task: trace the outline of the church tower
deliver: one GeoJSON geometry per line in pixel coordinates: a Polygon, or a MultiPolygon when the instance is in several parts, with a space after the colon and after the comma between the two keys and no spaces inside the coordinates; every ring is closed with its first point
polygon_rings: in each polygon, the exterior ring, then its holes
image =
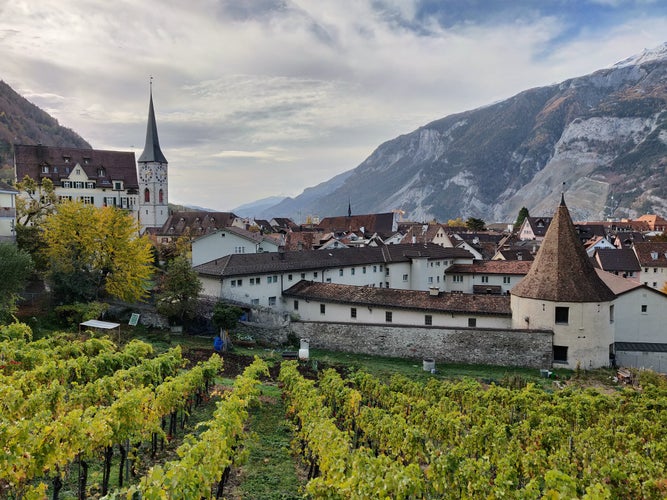
{"type": "Polygon", "coordinates": [[[142,232],[149,228],[162,227],[168,217],[168,163],[160,148],[157,129],[152,96],[152,80],[150,86],[149,108],[145,146],[143,152],[138,160],[139,198],[139,219],[142,232]]]}
{"type": "Polygon", "coordinates": [[[608,366],[610,350],[614,341],[614,294],[598,276],[578,237],[563,197],[548,228],[541,246],[527,275],[511,291],[512,329],[544,329],[553,331],[553,366],[587,369],[608,366]]]}

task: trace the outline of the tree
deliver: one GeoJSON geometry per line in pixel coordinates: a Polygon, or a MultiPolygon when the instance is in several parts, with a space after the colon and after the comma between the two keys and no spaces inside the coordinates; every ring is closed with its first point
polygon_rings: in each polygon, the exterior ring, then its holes
{"type": "Polygon", "coordinates": [[[47,264],[42,251],[44,245],[42,224],[46,218],[55,212],[57,204],[57,199],[53,182],[46,178],[40,183],[26,175],[22,181],[16,183],[16,189],[21,193],[16,199],[16,239],[18,247],[31,255],[35,266],[35,270],[41,273],[46,270],[47,264]]]}
{"type": "Polygon", "coordinates": [[[16,183],[15,187],[21,194],[16,199],[17,224],[24,226],[41,223],[47,217],[56,211],[57,197],[55,193],[55,188],[52,181],[48,178],[42,179],[41,183],[25,175],[22,181],[16,183]]]}
{"type": "Polygon", "coordinates": [[[485,225],[485,221],[482,219],[471,217],[469,217],[465,223],[465,225],[469,230],[474,231],[483,231],[486,229],[485,225]]]}
{"type": "Polygon", "coordinates": [[[241,308],[223,303],[224,302],[218,302],[214,307],[212,319],[213,323],[221,330],[221,336],[224,342],[224,346],[227,346],[229,342],[229,330],[235,327],[244,311],[241,308]]]}
{"type": "Polygon", "coordinates": [[[168,265],[166,271],[162,277],[157,298],[157,303],[158,311],[171,319],[177,319],[182,325],[185,319],[193,318],[196,313],[197,300],[203,288],[197,274],[192,268],[188,259],[183,256],[176,256],[168,265]]]}
{"type": "Polygon", "coordinates": [[[452,227],[464,227],[466,223],[465,223],[461,217],[459,217],[455,219],[449,219],[447,223],[447,226],[452,227]]]}
{"type": "Polygon", "coordinates": [[[67,202],[60,204],[56,213],[46,218],[43,224],[44,228],[45,253],[49,267],[47,276],[51,282],[54,293],[62,303],[85,302],[99,298],[104,293],[125,301],[131,302],[143,299],[148,293],[147,289],[153,272],[151,245],[146,237],[139,237],[139,225],[132,216],[114,207],[99,208],[78,202],[67,202]]]}
{"type": "Polygon", "coordinates": [[[517,218],[514,224],[513,229],[514,231],[518,231],[523,223],[525,219],[529,217],[529,212],[527,208],[523,207],[519,210],[517,218]]]}
{"type": "Polygon", "coordinates": [[[0,243],[0,321],[5,322],[16,310],[16,304],[25,285],[33,269],[33,263],[31,257],[27,252],[20,250],[12,243],[0,243]]]}

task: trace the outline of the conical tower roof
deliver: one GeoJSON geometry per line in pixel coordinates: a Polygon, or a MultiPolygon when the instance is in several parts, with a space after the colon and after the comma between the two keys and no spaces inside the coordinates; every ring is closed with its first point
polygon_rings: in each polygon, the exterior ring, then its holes
{"type": "Polygon", "coordinates": [[[615,295],[598,276],[578,237],[563,196],[528,274],[511,291],[512,295],[527,298],[560,302],[603,302],[612,300],[615,295]]]}
{"type": "Polygon", "coordinates": [[[152,88],[151,86],[149,105],[149,110],[145,146],[143,152],[137,162],[151,162],[168,163],[160,148],[152,98],[152,88]]]}

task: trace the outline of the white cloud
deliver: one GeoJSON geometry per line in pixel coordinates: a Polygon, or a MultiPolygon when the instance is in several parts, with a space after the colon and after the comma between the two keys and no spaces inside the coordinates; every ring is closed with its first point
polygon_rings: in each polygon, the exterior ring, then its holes
{"type": "Polygon", "coordinates": [[[149,75],[154,76],[154,99],[162,148],[170,163],[170,195],[174,201],[227,209],[277,192],[292,195],[357,165],[382,142],[444,116],[506,98],[525,89],[588,73],[663,42],[667,27],[665,8],[656,13],[656,4],[636,4],[626,18],[600,32],[594,21],[580,20],[584,27],[571,34],[572,19],[551,10],[549,15],[487,23],[486,12],[444,28],[432,16],[417,20],[418,1],[385,0],[381,10],[377,1],[304,0],[286,1],[203,0],[181,1],[17,0],[0,5],[0,55],[6,82],[99,148],[141,151],[145,134],[149,75]]]}

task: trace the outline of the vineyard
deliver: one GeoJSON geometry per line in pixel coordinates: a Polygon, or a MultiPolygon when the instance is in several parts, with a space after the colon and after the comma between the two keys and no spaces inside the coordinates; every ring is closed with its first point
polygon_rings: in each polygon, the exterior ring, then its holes
{"type": "Polygon", "coordinates": [[[157,354],[151,345],[135,339],[119,346],[106,337],[57,335],[32,342],[30,328],[17,323],[0,329],[0,498],[19,499],[67,498],[188,499],[228,497],[230,478],[248,458],[248,443],[257,438],[251,415],[264,405],[260,397],[261,384],[269,384],[282,393],[285,411],[272,417],[284,423],[285,433],[291,435],[290,467],[303,471],[303,488],[295,487],[289,498],[389,499],[508,498],[667,498],[667,385],[658,376],[638,388],[621,388],[607,393],[572,387],[552,391],[530,384],[519,389],[479,383],[473,379],[419,381],[397,374],[382,380],[364,371],[326,368],[315,373],[296,361],[282,361],[276,380],[271,380],[268,363],[256,357],[225,389],[215,383],[225,374],[223,359],[217,355],[188,365],[179,346],[157,354]],[[190,422],[201,406],[213,407],[204,420],[190,422]]]}

